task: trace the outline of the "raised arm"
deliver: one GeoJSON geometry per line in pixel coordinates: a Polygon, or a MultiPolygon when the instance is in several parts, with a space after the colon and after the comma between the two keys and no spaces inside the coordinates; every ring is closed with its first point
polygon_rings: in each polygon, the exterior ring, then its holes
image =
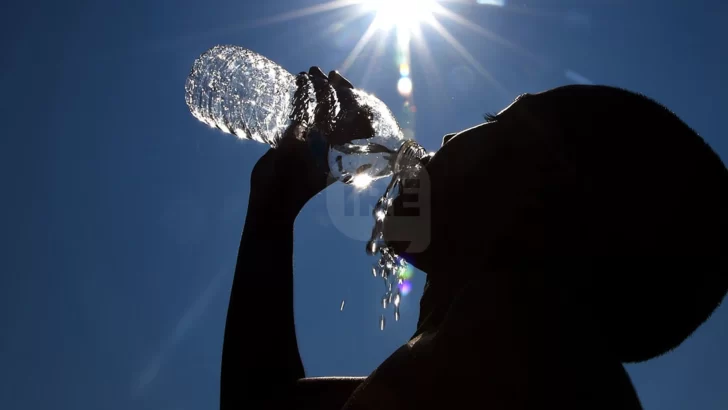
{"type": "MultiPolygon", "coordinates": [[[[223,349],[221,376],[221,410],[290,408],[296,381],[305,376],[296,341],[293,310],[293,229],[295,218],[307,200],[327,186],[325,172],[314,167],[307,144],[295,138],[288,138],[281,146],[271,150],[258,161],[251,177],[251,188],[246,219],[239,250],[228,310],[223,349]]],[[[295,135],[300,129],[290,131],[295,135]]]]}
{"type": "MultiPolygon", "coordinates": [[[[335,132],[324,135],[313,129],[313,121],[302,120],[300,124],[290,127],[277,148],[269,150],[256,164],[251,177],[251,188],[246,220],[241,240],[228,310],[223,347],[221,378],[221,410],[264,409],[291,409],[315,403],[341,406],[360,380],[350,378],[304,380],[304,371],[296,340],[293,309],[293,230],[295,218],[306,202],[333,182],[321,161],[326,155],[326,142],[337,135],[344,143],[348,134],[359,135],[349,131],[359,127],[363,113],[356,111],[357,115],[349,115],[346,121],[339,121],[335,132]],[[326,400],[323,396],[330,396],[333,400],[326,400]]],[[[339,93],[353,87],[346,79],[333,72],[327,76],[314,66],[309,72],[317,94],[331,87],[339,93]]],[[[315,123],[323,126],[314,129],[323,129],[334,122],[328,116],[334,110],[318,110],[315,123]]],[[[345,107],[342,101],[342,112],[356,107],[345,107]]]]}
{"type": "Polygon", "coordinates": [[[293,220],[274,197],[256,199],[253,195],[249,202],[248,212],[240,246],[227,315],[224,340],[221,375],[221,410],[243,409],[290,408],[286,402],[291,396],[295,381],[305,376],[297,345],[293,314],[293,281],[292,272],[293,220]],[[275,300],[271,293],[275,289],[275,300]]]}

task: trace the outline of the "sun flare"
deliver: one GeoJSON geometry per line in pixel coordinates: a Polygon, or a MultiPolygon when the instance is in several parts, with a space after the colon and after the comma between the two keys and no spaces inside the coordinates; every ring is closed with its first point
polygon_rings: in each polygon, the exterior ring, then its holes
{"type": "MultiPolygon", "coordinates": [[[[390,46],[394,51],[395,66],[400,75],[398,81],[392,85],[404,101],[397,118],[405,137],[413,140],[416,136],[416,120],[415,89],[418,84],[413,75],[416,69],[421,69],[422,79],[431,87],[442,87],[436,79],[442,78],[428,44],[428,37],[438,36],[468,64],[470,70],[481,75],[492,87],[503,95],[510,95],[505,89],[450,30],[449,26],[454,25],[467,30],[483,39],[506,47],[536,62],[541,62],[537,56],[476,23],[447,6],[458,2],[461,7],[470,4],[476,7],[506,8],[507,0],[319,0],[323,2],[267,18],[255,23],[259,25],[288,22],[292,20],[325,13],[340,13],[338,18],[324,33],[326,37],[352,43],[351,48],[336,69],[345,76],[354,65],[363,65],[363,74],[357,84],[365,89],[370,78],[378,72],[381,58],[387,54],[385,50],[390,46]],[[366,26],[358,23],[362,20],[369,22],[366,26]],[[369,57],[363,62],[363,56],[369,57]]],[[[372,181],[370,176],[356,176],[351,183],[360,190],[367,188],[372,181]]],[[[455,64],[450,56],[449,65],[455,64]]]]}
{"type": "Polygon", "coordinates": [[[356,189],[361,190],[368,188],[370,184],[374,181],[374,178],[365,173],[364,173],[356,175],[353,179],[352,184],[356,189]]]}
{"type": "Polygon", "coordinates": [[[374,12],[376,16],[374,23],[377,29],[386,30],[393,28],[400,30],[418,30],[420,23],[430,23],[437,8],[437,4],[435,0],[365,0],[361,2],[366,12],[374,12]]]}

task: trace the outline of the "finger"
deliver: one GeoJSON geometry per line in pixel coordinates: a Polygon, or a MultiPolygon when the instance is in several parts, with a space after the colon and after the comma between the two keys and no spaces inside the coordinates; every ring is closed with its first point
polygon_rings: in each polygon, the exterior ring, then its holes
{"type": "Polygon", "coordinates": [[[346,78],[341,75],[338,71],[334,70],[329,72],[329,82],[336,92],[338,102],[343,115],[341,116],[346,117],[349,112],[354,111],[358,111],[360,107],[352,91],[355,87],[346,78]]]}
{"type": "Polygon", "coordinates": [[[328,79],[332,86],[338,90],[340,88],[345,88],[352,89],[354,88],[353,84],[339,73],[338,71],[334,70],[329,73],[328,79]]]}
{"type": "MultiPolygon", "coordinates": [[[[312,126],[314,122],[315,106],[315,95],[312,94],[312,83],[310,74],[303,72],[296,77],[296,90],[294,94],[293,106],[289,115],[290,120],[306,129],[312,126]]],[[[294,133],[294,137],[301,137],[294,133]]],[[[299,131],[297,128],[292,131],[299,131]]]]}
{"type": "Polygon", "coordinates": [[[316,79],[327,80],[328,80],[327,76],[324,73],[320,68],[316,66],[312,66],[309,70],[309,75],[310,75],[316,79]]]}
{"type": "Polygon", "coordinates": [[[317,95],[317,99],[320,99],[321,94],[327,95],[334,91],[329,89],[333,88],[328,78],[320,68],[316,66],[312,66],[309,70],[309,75],[315,91],[317,95]]]}
{"type": "Polygon", "coordinates": [[[330,82],[335,88],[340,109],[340,113],[334,128],[329,136],[329,142],[333,144],[344,144],[357,139],[367,139],[374,136],[374,131],[371,122],[372,115],[370,106],[362,105],[362,101],[357,97],[353,85],[336,71],[332,71],[328,74],[330,82]]]}
{"type": "Polygon", "coordinates": [[[358,108],[358,105],[352,89],[345,87],[338,87],[334,86],[338,102],[342,111],[347,111],[358,108]]]}
{"type": "Polygon", "coordinates": [[[362,107],[355,103],[347,110],[342,110],[342,114],[336,123],[334,128],[328,137],[328,141],[333,145],[341,145],[359,139],[365,140],[374,137],[375,132],[372,123],[372,115],[370,107],[362,107]]]}
{"type": "Polygon", "coordinates": [[[325,135],[330,134],[333,128],[333,120],[338,115],[339,107],[336,92],[328,80],[328,79],[318,67],[311,67],[309,71],[312,81],[317,103],[315,108],[314,121],[317,128],[325,135]]]}

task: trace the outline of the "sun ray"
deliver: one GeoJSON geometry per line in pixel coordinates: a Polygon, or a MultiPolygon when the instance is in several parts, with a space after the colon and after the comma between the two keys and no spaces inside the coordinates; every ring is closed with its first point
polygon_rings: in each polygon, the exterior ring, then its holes
{"type": "Polygon", "coordinates": [[[359,55],[369,42],[372,37],[378,30],[376,18],[375,18],[360,39],[346,58],[339,69],[339,71],[343,74],[349,69],[351,65],[355,62],[359,55]]]}
{"type": "Polygon", "coordinates": [[[376,44],[374,53],[367,63],[367,66],[361,82],[361,87],[365,88],[368,83],[371,73],[375,65],[379,60],[379,59],[384,53],[387,43],[389,36],[389,31],[381,34],[376,44]]]}
{"type": "Polygon", "coordinates": [[[524,56],[537,62],[543,64],[542,58],[538,57],[533,53],[516,44],[505,39],[479,25],[474,23],[460,15],[438,4],[435,12],[439,15],[451,20],[460,25],[475,32],[492,41],[519,53],[524,56]]]}
{"type": "Polygon", "coordinates": [[[321,35],[326,36],[335,35],[341,28],[345,27],[350,24],[366,15],[366,13],[359,11],[361,12],[356,12],[346,16],[340,19],[323,31],[321,35]]]}
{"type": "Polygon", "coordinates": [[[404,99],[403,115],[408,116],[405,121],[413,127],[416,108],[414,104],[412,70],[415,63],[422,71],[424,80],[430,88],[441,93],[446,91],[445,79],[440,74],[441,68],[436,65],[421,27],[428,26],[465,60],[467,64],[488,81],[502,96],[508,96],[508,91],[494,77],[442,23],[448,21],[475,33],[492,42],[542,65],[547,64],[542,57],[518,45],[475,23],[464,16],[445,7],[445,3],[455,3],[470,6],[490,6],[496,9],[514,11],[513,7],[506,4],[506,0],[420,0],[333,0],[284,13],[254,23],[258,26],[279,23],[314,15],[346,9],[337,19],[336,23],[318,32],[325,37],[339,36],[340,30],[365,15],[374,16],[338,69],[345,74],[358,60],[366,60],[361,86],[365,86],[370,79],[388,44],[393,43],[400,77],[396,88],[404,99]],[[374,44],[373,52],[368,59],[361,57],[370,44],[374,44]],[[393,31],[397,32],[397,41],[391,40],[393,31]]]}
{"type": "Polygon", "coordinates": [[[323,3],[304,8],[291,11],[257,21],[252,23],[251,27],[260,26],[284,22],[308,16],[332,11],[338,9],[352,6],[360,4],[362,0],[335,0],[323,3]]]}
{"type": "Polygon", "coordinates": [[[445,3],[461,4],[471,6],[485,6],[496,7],[500,10],[512,13],[526,15],[536,17],[563,17],[564,13],[562,12],[548,11],[534,9],[533,7],[521,6],[510,4],[511,2],[504,0],[477,0],[474,5],[472,0],[440,0],[440,2],[445,3]]]}
{"type": "Polygon", "coordinates": [[[458,40],[453,37],[445,27],[436,20],[432,20],[430,24],[466,61],[480,74],[493,84],[505,97],[509,96],[508,91],[472,56],[458,40]]]}
{"type": "Polygon", "coordinates": [[[429,88],[430,87],[434,87],[438,92],[442,92],[445,88],[440,73],[424,38],[420,29],[418,29],[413,32],[413,42],[414,48],[418,51],[415,54],[415,58],[420,59],[423,63],[419,65],[425,70],[425,80],[429,88]]]}

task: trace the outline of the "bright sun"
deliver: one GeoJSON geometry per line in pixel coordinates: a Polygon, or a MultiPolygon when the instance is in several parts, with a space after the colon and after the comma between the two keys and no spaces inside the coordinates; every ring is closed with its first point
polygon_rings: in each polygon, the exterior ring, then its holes
{"type": "Polygon", "coordinates": [[[416,30],[420,23],[429,23],[433,19],[433,15],[437,7],[436,0],[364,0],[362,3],[367,11],[375,12],[376,15],[374,23],[378,29],[384,30],[388,30],[394,27],[400,30],[416,30]]]}
{"type": "MultiPolygon", "coordinates": [[[[327,31],[328,35],[348,41],[354,38],[352,34],[361,28],[363,24],[353,24],[361,19],[366,20],[373,18],[338,68],[339,72],[346,73],[357,61],[364,51],[369,55],[369,61],[364,63],[364,72],[361,84],[365,83],[378,67],[379,58],[384,54],[389,40],[395,37],[394,48],[396,52],[395,61],[400,77],[396,84],[397,91],[404,98],[401,117],[402,134],[409,139],[415,138],[415,120],[417,109],[414,103],[413,92],[415,84],[412,77],[412,63],[422,64],[424,72],[433,73],[431,77],[438,78],[437,69],[427,46],[427,36],[438,35],[470,65],[464,69],[473,69],[487,79],[501,92],[510,95],[439,20],[448,20],[485,38],[520,52],[540,62],[535,56],[444,6],[449,2],[465,4],[473,2],[464,0],[317,0],[321,2],[301,9],[291,10],[255,24],[279,23],[327,12],[348,9],[345,16],[340,15],[327,31]],[[412,43],[420,54],[418,60],[411,60],[412,43]]],[[[373,177],[364,173],[355,176],[351,183],[358,190],[364,190],[374,181],[373,177]]],[[[479,5],[505,7],[506,0],[474,0],[479,5]]]]}

